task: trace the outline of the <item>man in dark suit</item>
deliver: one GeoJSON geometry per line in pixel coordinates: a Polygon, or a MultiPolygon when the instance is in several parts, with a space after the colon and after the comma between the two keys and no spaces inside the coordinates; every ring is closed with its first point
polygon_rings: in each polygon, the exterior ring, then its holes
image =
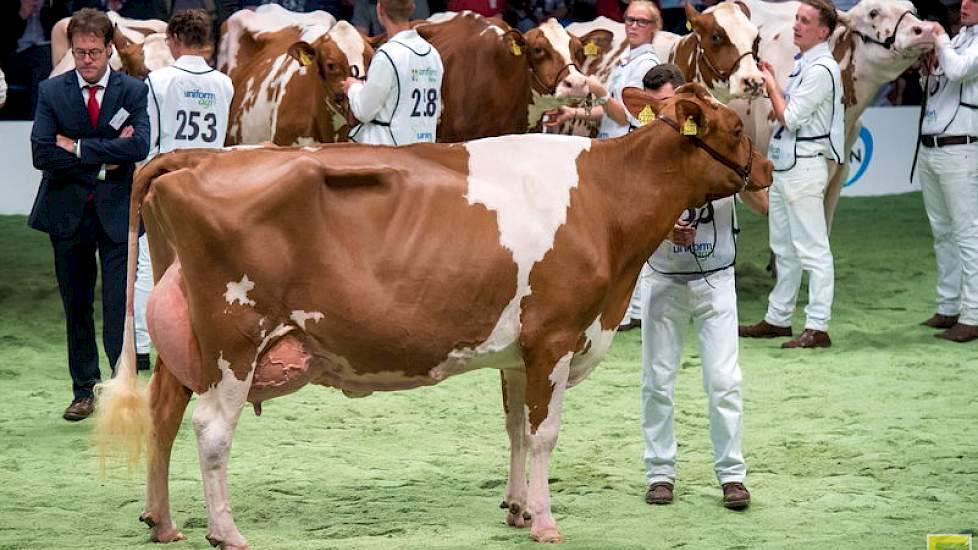
{"type": "Polygon", "coordinates": [[[77,69],[41,83],[31,140],[34,166],[44,173],[29,221],[30,227],[48,233],[53,246],[56,274],[66,316],[69,364],[75,395],[63,418],[74,421],[86,418],[93,412],[93,387],[100,379],[93,312],[98,253],[102,273],[103,345],[113,368],[121,352],[126,294],[127,242],[129,204],[134,163],[146,157],[149,147],[149,122],[147,112],[147,88],[142,82],[107,68],[112,49],[113,26],[105,13],[86,8],[74,14],[68,26],[68,35],[77,69]]]}

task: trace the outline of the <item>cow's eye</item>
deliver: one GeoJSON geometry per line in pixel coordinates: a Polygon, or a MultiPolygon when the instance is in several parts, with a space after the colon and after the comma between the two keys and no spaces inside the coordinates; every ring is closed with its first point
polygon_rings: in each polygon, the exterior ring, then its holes
{"type": "Polygon", "coordinates": [[[544,53],[544,48],[538,46],[534,48],[534,55],[538,56],[542,56],[544,53]]]}
{"type": "Polygon", "coordinates": [[[871,18],[875,18],[879,15],[879,11],[878,9],[874,9],[870,11],[869,16],[871,18]]]}
{"type": "Polygon", "coordinates": [[[719,33],[714,33],[712,36],[712,42],[717,45],[721,44],[723,39],[722,35],[719,33]]]}
{"type": "Polygon", "coordinates": [[[327,65],[326,67],[328,72],[335,72],[337,67],[335,63],[327,63],[327,65]]]}

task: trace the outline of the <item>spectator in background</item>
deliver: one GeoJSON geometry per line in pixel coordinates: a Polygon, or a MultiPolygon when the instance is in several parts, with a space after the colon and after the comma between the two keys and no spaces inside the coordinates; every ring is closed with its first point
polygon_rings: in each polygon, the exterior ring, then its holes
{"type": "Polygon", "coordinates": [[[623,13],[628,4],[622,2],[619,0],[596,0],[596,17],[604,16],[618,22],[623,22],[623,13]]]}
{"type": "Polygon", "coordinates": [[[570,23],[568,3],[574,0],[534,0],[533,7],[533,15],[538,23],[542,23],[546,21],[550,18],[555,18],[564,26],[570,23]]]}
{"type": "Polygon", "coordinates": [[[54,268],[65,313],[68,350],[68,366],[72,380],[74,398],[62,417],[74,422],[89,417],[94,411],[93,387],[101,378],[93,312],[97,276],[101,270],[103,345],[111,367],[116,364],[122,349],[126,294],[127,247],[130,195],[134,164],[146,157],[149,149],[149,120],[147,114],[147,88],[141,81],[109,69],[114,28],[107,15],[94,9],[82,9],[73,15],[67,31],[77,69],[45,81],[39,88],[37,110],[31,136],[33,164],[43,174],[28,223],[30,227],[49,234],[54,254],[54,268]]]}
{"type": "MultiPolygon", "coordinates": [[[[340,0],[260,0],[256,4],[277,4],[290,11],[301,13],[306,13],[319,10],[327,12],[339,19],[340,10],[340,0]]],[[[225,19],[230,15],[229,13],[225,19]]]]}
{"type": "Polygon", "coordinates": [[[50,40],[51,29],[58,20],[70,15],[70,0],[4,0],[0,6],[0,32],[3,37],[0,41],[0,67],[5,73],[11,97],[11,107],[15,112],[6,114],[26,119],[32,119],[36,104],[39,84],[49,75],[52,65],[50,40]]]}
{"type": "Polygon", "coordinates": [[[530,0],[509,0],[506,4],[506,9],[502,16],[505,22],[522,33],[526,32],[538,25],[532,16],[532,8],[530,0]]]}
{"type": "MultiPolygon", "coordinates": [[[[167,20],[170,13],[168,6],[171,0],[110,0],[109,7],[124,17],[143,20],[150,19],[167,20]]],[[[173,5],[179,4],[180,0],[172,0],[173,5]]]]}
{"type": "Polygon", "coordinates": [[[449,0],[447,7],[448,11],[453,11],[458,12],[468,10],[478,13],[486,17],[492,17],[501,14],[506,8],[506,0],[449,0]]]}
{"type": "MultiPolygon", "coordinates": [[[[367,36],[376,36],[385,32],[384,28],[377,16],[377,0],[355,0],[351,23],[363,34],[367,36]]],[[[415,10],[409,20],[427,19],[430,15],[428,0],[415,0],[415,10]]]]}

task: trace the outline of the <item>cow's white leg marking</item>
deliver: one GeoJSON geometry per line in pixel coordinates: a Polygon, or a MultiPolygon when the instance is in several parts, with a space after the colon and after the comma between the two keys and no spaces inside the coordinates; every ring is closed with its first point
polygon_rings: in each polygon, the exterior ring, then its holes
{"type": "Polygon", "coordinates": [[[527,509],[527,497],[528,491],[526,473],[527,444],[526,437],[529,430],[527,420],[525,399],[526,389],[526,377],[525,370],[521,368],[501,371],[505,383],[506,415],[506,426],[511,446],[511,454],[509,474],[504,503],[508,509],[506,522],[514,527],[525,527],[527,523],[524,513],[527,509]]]}
{"type": "Polygon", "coordinates": [[[213,543],[223,543],[225,549],[238,548],[247,548],[247,543],[236,527],[232,516],[227,485],[227,467],[233,435],[249,390],[254,372],[253,366],[244,381],[238,380],[230,368],[230,363],[223,358],[223,351],[218,359],[218,367],[222,375],[221,380],[201,395],[193,416],[193,425],[197,436],[199,460],[201,468],[208,513],[208,539],[213,543]]]}
{"type": "MultiPolygon", "coordinates": [[[[569,352],[557,362],[550,376],[552,392],[548,406],[547,416],[534,433],[526,432],[529,450],[529,478],[528,507],[532,517],[531,535],[539,542],[558,542],[562,540],[555,521],[551,515],[550,496],[548,479],[550,458],[556,443],[560,425],[560,416],[569,373],[569,368],[573,353],[569,352]]],[[[530,416],[527,407],[525,415],[530,416]]]]}

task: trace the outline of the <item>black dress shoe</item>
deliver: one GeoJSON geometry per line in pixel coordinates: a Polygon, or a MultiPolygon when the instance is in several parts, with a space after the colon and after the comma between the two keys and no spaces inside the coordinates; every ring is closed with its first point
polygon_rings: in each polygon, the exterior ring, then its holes
{"type": "Polygon", "coordinates": [[[936,312],[932,317],[921,323],[921,325],[939,329],[948,329],[952,327],[956,324],[959,318],[959,315],[944,315],[936,312]]]}
{"type": "Polygon", "coordinates": [[[963,343],[978,339],[978,325],[971,325],[960,323],[956,323],[947,330],[934,335],[936,337],[960,343],[963,343]]]}
{"type": "Polygon", "coordinates": [[[784,327],[773,325],[763,320],[753,325],[738,325],[738,333],[740,337],[755,338],[766,338],[785,337],[792,336],[792,330],[791,326],[784,327]]]}
{"type": "Polygon", "coordinates": [[[149,371],[151,367],[150,366],[150,358],[148,353],[137,353],[137,371],[149,371]]]}
{"type": "Polygon", "coordinates": [[[87,418],[93,414],[94,410],[94,398],[89,397],[74,400],[67,408],[63,415],[63,419],[70,421],[79,421],[87,418]]]}
{"type": "Polygon", "coordinates": [[[617,329],[618,332],[624,332],[638,328],[641,328],[641,319],[632,318],[628,323],[620,324],[617,329]]]}

